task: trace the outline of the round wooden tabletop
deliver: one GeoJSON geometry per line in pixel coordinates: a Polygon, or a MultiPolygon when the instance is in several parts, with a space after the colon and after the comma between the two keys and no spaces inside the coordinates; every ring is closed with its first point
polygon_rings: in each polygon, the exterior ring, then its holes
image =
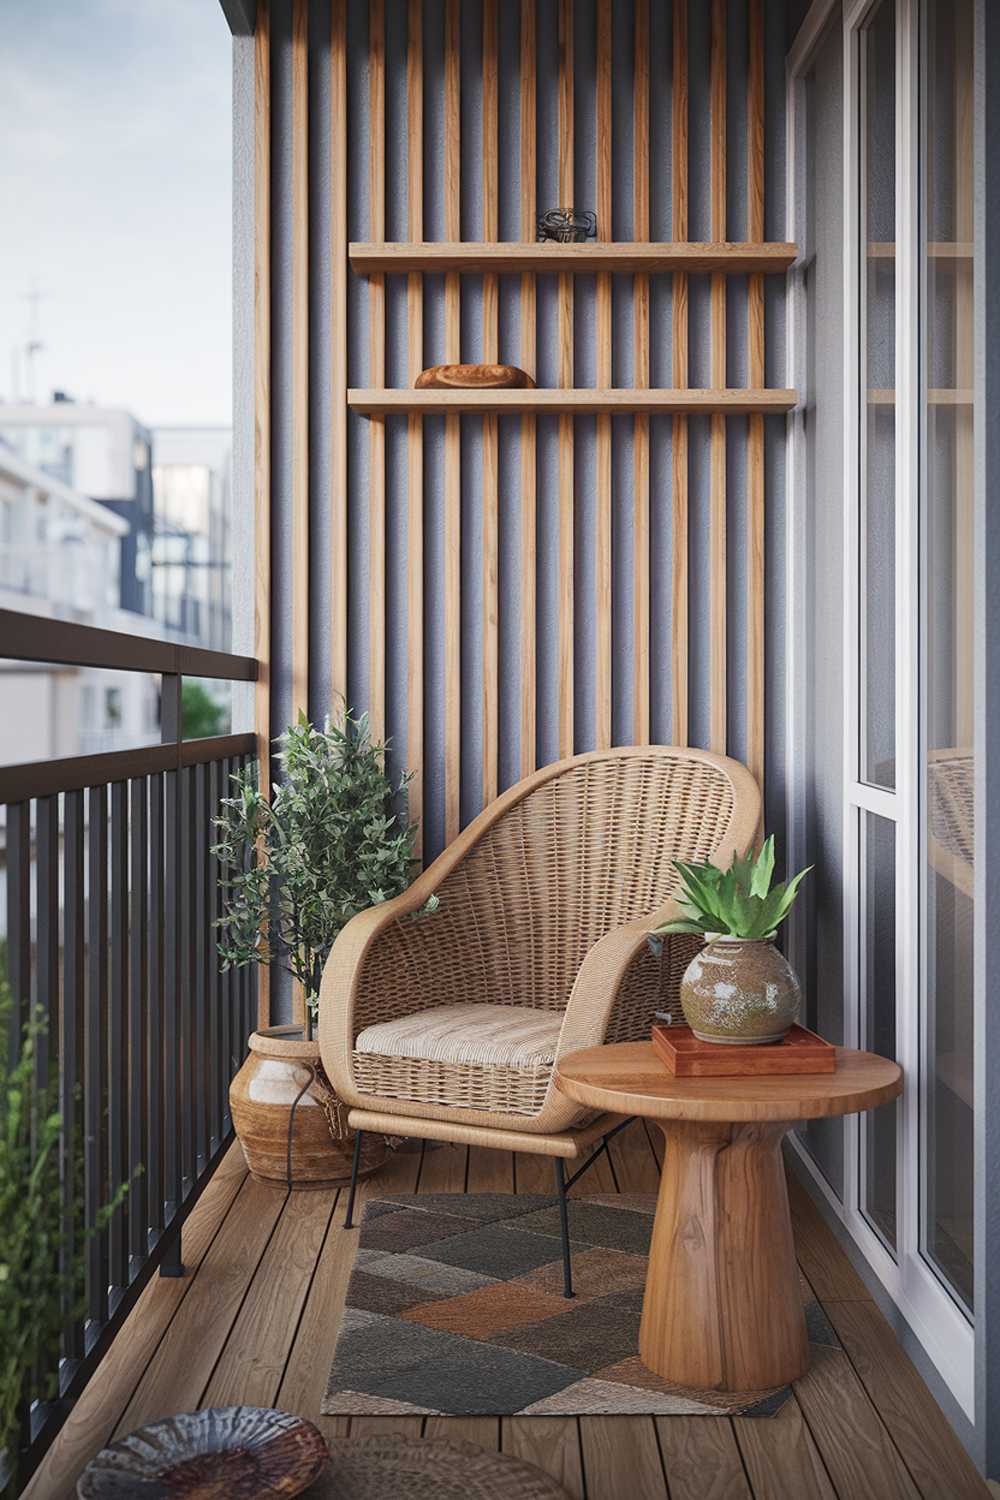
{"type": "Polygon", "coordinates": [[[571,1099],[597,1110],[662,1119],[726,1122],[785,1121],[843,1115],[876,1107],[896,1097],[902,1091],[902,1073],[898,1064],[870,1053],[837,1048],[837,1070],[832,1074],[755,1076],[744,1078],[675,1078],[669,1073],[649,1042],[597,1046],[571,1053],[557,1062],[555,1085],[571,1099]]]}

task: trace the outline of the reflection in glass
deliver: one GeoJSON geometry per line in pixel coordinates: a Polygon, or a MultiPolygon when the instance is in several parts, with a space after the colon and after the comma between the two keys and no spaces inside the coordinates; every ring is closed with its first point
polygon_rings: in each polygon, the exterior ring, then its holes
{"type": "Polygon", "coordinates": [[[923,202],[922,539],[926,654],[922,666],[924,710],[923,825],[925,844],[925,947],[928,1116],[923,1124],[923,1249],[955,1293],[971,1310],[973,1291],[973,1031],[974,832],[973,531],[973,342],[975,317],[973,271],[973,0],[930,0],[927,19],[926,83],[922,129],[923,202]]]}
{"type": "Polygon", "coordinates": [[[881,0],[862,33],[863,83],[862,123],[862,373],[861,476],[861,636],[863,691],[861,740],[862,779],[891,790],[895,785],[895,337],[895,6],[892,0],[881,0]]]}
{"type": "MultiPolygon", "coordinates": [[[[864,817],[862,842],[864,915],[861,938],[861,990],[866,998],[864,1047],[882,1056],[896,1057],[896,995],[895,826],[891,821],[866,812],[864,817]]],[[[863,1123],[863,1161],[864,1205],[866,1214],[890,1246],[896,1248],[896,1157],[897,1107],[895,1101],[872,1112],[863,1123]]]]}

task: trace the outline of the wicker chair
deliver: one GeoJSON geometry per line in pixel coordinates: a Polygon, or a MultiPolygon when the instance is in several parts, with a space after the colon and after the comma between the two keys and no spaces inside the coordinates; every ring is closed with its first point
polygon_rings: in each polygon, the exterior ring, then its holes
{"type": "MultiPolygon", "coordinates": [[[[753,842],[760,814],[760,791],[748,770],[733,760],[689,748],[631,747],[580,755],[545,767],[515,785],[484,810],[403,895],[359,914],[342,930],[325,967],[318,1034],[324,1067],[359,1134],[371,1130],[393,1135],[480,1144],[553,1156],[563,1216],[566,1295],[572,1295],[565,1208],[566,1166],[624,1122],[607,1115],[595,1119],[554,1088],[554,1062],[572,1050],[601,1043],[645,1039],[656,1010],[678,1010],[678,984],[698,939],[671,937],[657,959],[646,940],[650,928],[669,917],[677,884],[674,859],[727,861],[753,842]],[[435,914],[420,914],[432,892],[441,902],[435,914]]],[[[353,1184],[346,1223],[352,1224],[353,1184]]]]}

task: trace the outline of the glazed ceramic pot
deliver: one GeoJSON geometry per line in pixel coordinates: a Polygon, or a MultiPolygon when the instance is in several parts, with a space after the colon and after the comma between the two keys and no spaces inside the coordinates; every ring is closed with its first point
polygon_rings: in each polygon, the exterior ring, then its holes
{"type": "Polygon", "coordinates": [[[801,994],[797,977],[771,937],[754,941],[709,933],[706,944],[690,963],[681,981],[680,1000],[686,1021],[699,1040],[730,1045],[758,1045],[781,1041],[799,1013],[801,994]]]}
{"type": "MultiPolygon", "coordinates": [[[[253,1033],[249,1039],[249,1054],[230,1086],[230,1114],[253,1178],[280,1187],[321,1188],[345,1184],[350,1180],[355,1134],[347,1127],[346,1110],[322,1070],[317,1040],[304,1041],[300,1026],[276,1026],[253,1033]]],[[[383,1164],[387,1150],[382,1136],[367,1132],[363,1140],[359,1177],[367,1177],[383,1164]]]]}

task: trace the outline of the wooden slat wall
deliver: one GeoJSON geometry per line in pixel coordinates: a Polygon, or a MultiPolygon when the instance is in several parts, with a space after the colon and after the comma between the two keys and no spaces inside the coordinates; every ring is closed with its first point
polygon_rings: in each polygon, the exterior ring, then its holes
{"type": "MultiPolygon", "coordinates": [[[[351,350],[367,343],[368,386],[380,388],[393,368],[411,385],[426,363],[472,357],[462,340],[462,273],[405,272],[405,319],[399,329],[387,273],[375,272],[361,282],[348,265],[349,239],[385,240],[390,219],[415,244],[429,234],[460,241],[469,203],[478,203],[480,238],[533,240],[538,209],[575,202],[582,175],[576,138],[592,140],[594,203],[600,240],[764,240],[764,0],[711,0],[706,18],[698,11],[698,71],[688,53],[692,0],[661,8],[646,0],[626,0],[631,33],[612,0],[584,9],[571,0],[405,0],[405,5],[329,0],[330,600],[309,598],[309,309],[310,161],[308,48],[319,0],[262,2],[257,40],[257,360],[258,656],[268,661],[269,323],[273,13],[288,13],[292,41],[292,476],[291,704],[319,716],[347,693],[413,773],[409,803],[428,856],[454,836],[473,810],[546,755],[665,738],[737,753],[764,776],[765,421],[761,414],[735,419],[746,432],[745,565],[727,532],[727,416],[709,417],[704,466],[688,466],[703,429],[684,415],[596,416],[592,471],[579,460],[574,416],[559,415],[553,448],[552,535],[540,531],[537,417],[519,417],[514,449],[497,415],[445,415],[431,447],[422,414],[361,416],[348,410],[351,350]],[[728,222],[727,119],[727,35],[735,8],[747,25],[745,223],[728,222]],[[329,629],[329,701],[308,703],[310,637],[329,629]],[[710,182],[689,177],[689,108],[709,154],[710,182]],[[632,154],[631,204],[623,203],[614,172],[623,138],[632,154]],[[481,748],[481,786],[462,785],[472,769],[462,743],[474,724],[481,748]],[[463,491],[463,458],[478,448],[482,497],[463,491]],[[390,103],[405,91],[406,144],[389,137],[390,103]],[[354,515],[369,546],[362,578],[350,566],[354,515]],[[631,474],[616,465],[616,433],[632,425],[631,474]],[[731,607],[737,561],[745,579],[745,613],[731,607]],[[400,162],[406,175],[405,218],[393,217],[400,162]],[[581,494],[588,494],[586,548],[577,558],[581,494]],[[623,566],[630,570],[628,612],[616,613],[623,566]],[[630,109],[620,108],[623,69],[632,75],[630,109]],[[555,583],[542,597],[536,585],[540,566],[555,583]],[[689,568],[689,552],[706,560],[704,579],[689,568]],[[478,625],[469,633],[470,599],[479,596],[478,625]],[[746,703],[744,724],[732,724],[734,702],[746,703]],[[694,625],[707,620],[704,660],[694,625]],[[481,535],[481,555],[469,556],[469,538],[481,535]],[[670,615],[670,641],[654,624],[670,615]],[[631,528],[615,521],[630,506],[631,528]],[[425,154],[439,140],[440,163],[425,154]]],[[[756,272],[737,293],[721,270],[710,275],[708,302],[689,303],[688,273],[671,273],[666,319],[656,273],[598,274],[592,300],[564,273],[543,294],[554,383],[572,388],[581,315],[589,319],[594,385],[609,388],[631,362],[633,386],[691,385],[689,350],[708,342],[710,386],[724,389],[737,355],[726,349],[727,297],[745,299],[746,386],[764,386],[764,281],[756,272]],[[615,319],[616,296],[631,285],[631,317],[615,319]],[[631,358],[612,359],[613,339],[632,338],[631,358]],[[689,329],[691,306],[705,307],[707,329],[689,329]]],[[[517,362],[537,378],[543,295],[536,273],[481,276],[482,359],[517,362]],[[501,291],[517,301],[512,347],[501,291]]],[[[259,692],[258,732],[279,730],[264,674],[259,692]]]]}

